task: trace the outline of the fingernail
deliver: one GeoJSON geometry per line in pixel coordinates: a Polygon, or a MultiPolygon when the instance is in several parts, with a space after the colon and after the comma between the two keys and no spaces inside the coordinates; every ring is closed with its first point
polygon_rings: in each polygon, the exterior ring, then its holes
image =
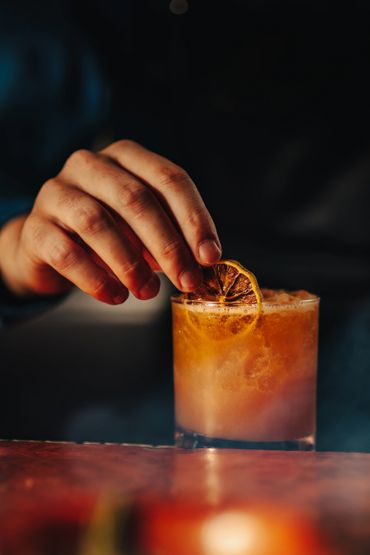
{"type": "Polygon", "coordinates": [[[158,292],[160,283],[158,277],[154,274],[140,290],[139,293],[139,297],[144,300],[145,299],[151,298],[155,296],[158,292]]]}
{"type": "Polygon", "coordinates": [[[210,239],[207,239],[202,242],[199,247],[199,257],[202,263],[207,264],[212,264],[216,262],[220,259],[221,254],[221,250],[215,241],[210,239]]]}
{"type": "Polygon", "coordinates": [[[123,289],[123,286],[115,281],[111,282],[110,287],[111,298],[114,304],[120,304],[124,302],[127,298],[127,290],[123,289]]]}
{"type": "Polygon", "coordinates": [[[114,297],[113,300],[114,304],[121,304],[127,299],[127,295],[125,294],[126,295],[121,294],[114,297]]]}
{"type": "Polygon", "coordinates": [[[199,280],[195,274],[193,272],[189,271],[184,271],[179,277],[181,288],[186,291],[190,291],[194,290],[197,286],[199,282],[199,280]]]}

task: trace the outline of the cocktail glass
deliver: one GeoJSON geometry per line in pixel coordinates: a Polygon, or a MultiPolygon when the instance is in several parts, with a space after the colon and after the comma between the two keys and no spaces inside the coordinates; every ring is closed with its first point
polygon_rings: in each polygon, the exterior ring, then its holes
{"type": "Polygon", "coordinates": [[[176,429],[175,445],[188,448],[201,447],[220,447],[293,450],[313,450],[315,446],[316,408],[316,382],[319,298],[301,290],[290,294],[279,291],[273,293],[270,289],[268,297],[264,299],[260,313],[256,319],[257,304],[207,302],[202,300],[189,300],[181,296],[172,298],[176,429]]]}

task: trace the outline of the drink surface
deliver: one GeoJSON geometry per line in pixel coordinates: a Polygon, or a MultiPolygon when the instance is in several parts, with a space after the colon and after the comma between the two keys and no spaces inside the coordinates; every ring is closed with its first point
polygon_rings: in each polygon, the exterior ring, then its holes
{"type": "Polygon", "coordinates": [[[176,411],[177,425],[183,429],[210,437],[246,441],[284,441],[302,438],[313,434],[315,429],[315,403],[318,315],[318,298],[303,290],[290,293],[265,289],[263,293],[262,310],[256,320],[257,305],[196,302],[186,302],[179,297],[173,301],[174,366],[176,411]]]}

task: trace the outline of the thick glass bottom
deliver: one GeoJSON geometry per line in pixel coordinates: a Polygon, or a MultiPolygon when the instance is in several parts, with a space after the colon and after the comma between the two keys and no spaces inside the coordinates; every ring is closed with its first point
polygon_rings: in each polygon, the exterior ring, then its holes
{"type": "Polygon", "coordinates": [[[259,442],[253,441],[235,440],[231,440],[209,437],[189,431],[177,427],[175,434],[175,446],[188,449],[201,448],[218,448],[241,449],[272,450],[297,451],[311,451],[315,450],[315,438],[313,434],[299,439],[284,441],[263,441],[259,442]]]}

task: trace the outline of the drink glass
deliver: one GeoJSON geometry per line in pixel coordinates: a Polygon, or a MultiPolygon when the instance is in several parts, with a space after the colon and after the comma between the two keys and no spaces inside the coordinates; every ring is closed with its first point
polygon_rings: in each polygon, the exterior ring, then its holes
{"type": "Polygon", "coordinates": [[[314,450],[315,444],[316,382],[319,298],[304,292],[290,294],[278,292],[263,301],[261,312],[256,320],[257,306],[238,303],[225,304],[200,300],[189,300],[180,296],[172,298],[176,429],[175,442],[177,446],[188,448],[201,447],[220,447],[295,450],[314,450]]]}

